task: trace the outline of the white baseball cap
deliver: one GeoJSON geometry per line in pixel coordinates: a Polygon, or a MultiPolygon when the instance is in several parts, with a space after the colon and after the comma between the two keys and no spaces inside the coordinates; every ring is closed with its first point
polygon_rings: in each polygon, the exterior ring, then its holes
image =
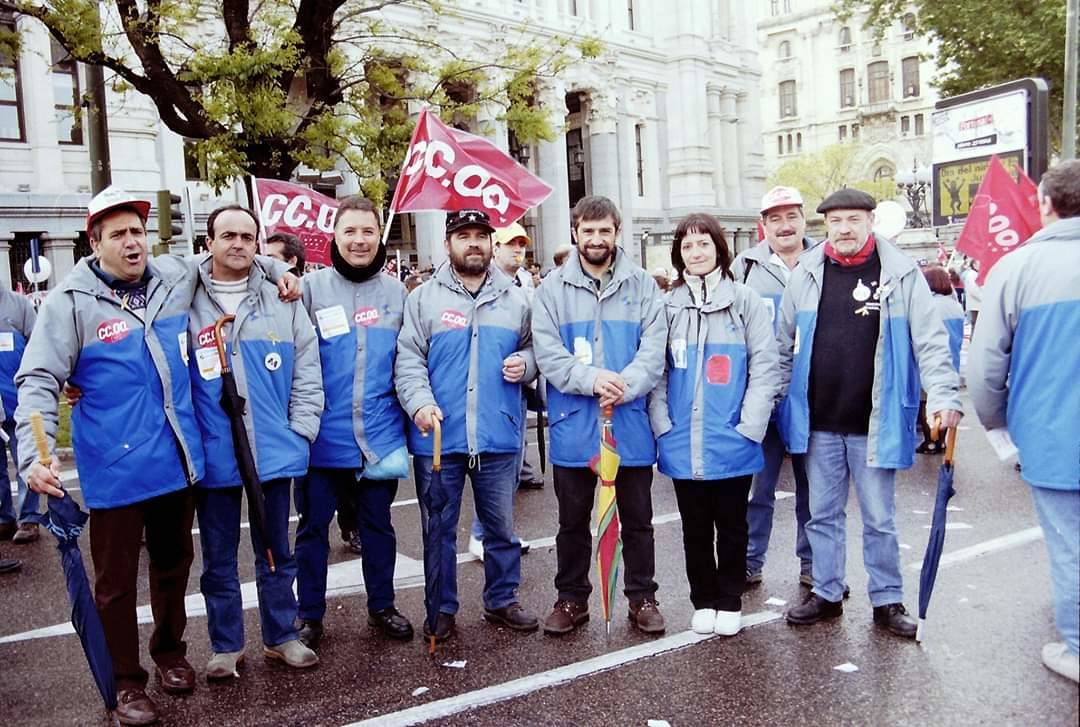
{"type": "Polygon", "coordinates": [[[149,215],[151,205],[149,201],[138,198],[116,185],[111,185],[94,196],[89,203],[85,228],[88,233],[96,220],[110,211],[118,207],[133,207],[145,223],[149,215]]]}
{"type": "Polygon", "coordinates": [[[781,186],[776,186],[770,190],[762,197],[761,204],[761,214],[765,214],[768,211],[774,208],[784,206],[802,206],[804,203],[800,193],[796,188],[781,186]]]}

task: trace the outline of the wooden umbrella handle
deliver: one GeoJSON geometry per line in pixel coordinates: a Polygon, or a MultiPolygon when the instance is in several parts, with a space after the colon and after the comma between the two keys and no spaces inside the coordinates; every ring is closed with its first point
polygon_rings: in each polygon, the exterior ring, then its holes
{"type": "Polygon", "coordinates": [[[433,470],[438,471],[441,469],[441,452],[442,444],[441,423],[437,417],[433,415],[431,418],[434,438],[433,449],[433,461],[432,466],[433,470]]]}
{"type": "Polygon", "coordinates": [[[957,427],[952,427],[947,430],[946,439],[946,448],[944,458],[944,463],[951,466],[954,462],[954,458],[957,434],[957,427]]]}
{"type": "Polygon", "coordinates": [[[39,461],[46,467],[50,466],[52,462],[52,458],[49,450],[47,437],[45,430],[43,417],[40,412],[32,412],[30,416],[30,420],[33,438],[39,461]]]}

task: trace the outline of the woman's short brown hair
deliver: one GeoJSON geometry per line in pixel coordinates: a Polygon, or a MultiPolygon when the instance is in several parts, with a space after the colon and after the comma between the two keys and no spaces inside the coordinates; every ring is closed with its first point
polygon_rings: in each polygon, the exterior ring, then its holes
{"type": "Polygon", "coordinates": [[[681,220],[675,230],[671,251],[671,261],[678,274],[671,287],[682,285],[685,266],[681,253],[681,244],[683,239],[687,234],[698,233],[708,234],[717,250],[717,264],[722,270],[722,276],[734,280],[730,269],[732,258],[723,230],[719,222],[714,216],[704,213],[692,213],[681,220]]]}

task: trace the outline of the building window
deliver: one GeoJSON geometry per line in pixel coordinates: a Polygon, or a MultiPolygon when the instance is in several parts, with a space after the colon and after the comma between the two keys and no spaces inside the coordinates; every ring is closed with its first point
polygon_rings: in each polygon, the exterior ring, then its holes
{"type": "Polygon", "coordinates": [[[791,133],[786,134],[786,145],[787,153],[789,154],[793,153],[793,138],[791,133]]]}
{"type": "Polygon", "coordinates": [[[770,0],[771,12],[771,16],[778,16],[780,13],[780,0],[770,0]]]}
{"type": "Polygon", "coordinates": [[[924,126],[924,115],[920,113],[921,114],[915,114],[914,119],[914,132],[916,136],[923,136],[925,131],[924,126]]]}
{"type": "Polygon", "coordinates": [[[859,124],[855,123],[851,125],[851,138],[858,141],[860,133],[860,128],[859,124]]]}
{"type": "Polygon", "coordinates": [[[569,13],[574,16],[579,16],[579,5],[578,0],[569,0],[568,6],[569,13]]]}
{"type": "Polygon", "coordinates": [[[904,58],[902,61],[902,72],[903,94],[903,98],[916,97],[920,96],[919,58],[916,56],[904,58]]]}
{"type": "Polygon", "coordinates": [[[840,142],[846,141],[847,137],[847,125],[840,125],[839,128],[839,138],[838,136],[840,142]]]}
{"type": "MultiPolygon", "coordinates": [[[[23,110],[21,104],[21,84],[18,60],[0,52],[0,140],[21,142],[25,141],[25,128],[23,110]]],[[[15,32],[15,27],[9,24],[5,24],[4,29],[10,32],[15,32]]]]}
{"type": "Polygon", "coordinates": [[[900,130],[901,134],[907,136],[910,132],[910,122],[911,120],[909,116],[905,115],[900,117],[900,130]]]}
{"type": "Polygon", "coordinates": [[[637,124],[635,127],[635,146],[636,166],[637,192],[639,197],[644,197],[645,193],[644,134],[644,124],[637,124]]]}
{"type": "Polygon", "coordinates": [[[802,149],[802,136],[801,132],[796,134],[796,151],[801,153],[802,149]]]}
{"type": "Polygon", "coordinates": [[[872,104],[886,101],[890,99],[889,76],[889,69],[887,61],[880,61],[869,64],[867,69],[869,82],[869,102],[872,104]]]}
{"type": "Polygon", "coordinates": [[[52,58],[51,73],[55,114],[57,125],[57,137],[60,144],[82,145],[83,141],[82,125],[80,114],[80,93],[77,64],[64,48],[53,39],[51,44],[52,58]]]}
{"type": "Polygon", "coordinates": [[[846,52],[851,49],[852,41],[852,36],[850,27],[844,25],[839,32],[839,44],[841,52],[846,52]]]}
{"type": "Polygon", "coordinates": [[[627,12],[628,28],[631,30],[636,30],[635,5],[635,0],[627,0],[627,12]]]}
{"type": "Polygon", "coordinates": [[[915,38],[916,24],[916,18],[915,14],[909,12],[904,15],[902,19],[903,36],[904,40],[912,40],[915,38]]]}
{"type": "Polygon", "coordinates": [[[786,59],[791,58],[791,45],[790,41],[784,40],[779,45],[779,59],[786,59]]]}
{"type": "Polygon", "coordinates": [[[882,163],[874,169],[873,177],[874,181],[882,181],[895,178],[895,170],[887,163],[882,163]]]}
{"type": "Polygon", "coordinates": [[[843,108],[855,107],[855,73],[854,69],[846,69],[841,71],[839,76],[840,88],[840,107],[843,108]]]}
{"type": "Polygon", "coordinates": [[[778,155],[784,155],[784,141],[782,135],[778,135],[777,139],[778,145],[778,155]]]}
{"type": "Polygon", "coordinates": [[[795,80],[781,82],[779,85],[779,110],[781,118],[793,117],[797,116],[797,106],[796,89],[795,80]]]}

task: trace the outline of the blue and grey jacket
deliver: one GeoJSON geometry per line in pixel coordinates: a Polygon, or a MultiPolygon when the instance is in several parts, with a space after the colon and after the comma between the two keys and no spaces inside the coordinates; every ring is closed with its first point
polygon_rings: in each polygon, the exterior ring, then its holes
{"type": "MultiPolygon", "coordinates": [[[[878,237],[877,250],[881,264],[881,294],[880,331],[876,347],[871,413],[867,442],[867,466],[902,470],[914,464],[915,426],[920,400],[920,379],[927,392],[927,411],[960,410],[958,375],[952,365],[947,334],[927,283],[913,261],[893,244],[878,237]]],[[[779,428],[789,452],[806,453],[811,425],[808,396],[812,351],[825,264],[824,245],[819,245],[802,255],[784,295],[781,307],[781,322],[779,330],[781,389],[787,396],[780,406],[779,428]]]]}
{"type": "Polygon", "coordinates": [[[311,448],[311,467],[359,469],[366,463],[374,463],[406,445],[404,419],[394,388],[394,369],[398,335],[402,325],[406,289],[396,278],[378,273],[364,282],[351,282],[330,266],[303,277],[303,302],[318,335],[323,388],[326,401],[317,438],[311,448]]]}
{"type": "MultiPolygon", "coordinates": [[[[731,270],[736,280],[754,289],[765,301],[769,308],[775,331],[779,329],[779,315],[780,305],[786,284],[786,278],[782,267],[772,260],[773,252],[767,241],[763,240],[739,254],[732,263],[731,270]]],[[[803,237],[803,252],[819,244],[811,238],[803,237]]]]}
{"type": "Polygon", "coordinates": [[[769,309],[753,289],[719,276],[719,268],[704,279],[711,290],[702,293],[701,279],[691,275],[664,298],[669,332],[665,374],[649,398],[649,412],[657,438],[660,471],[674,479],[715,480],[754,474],[765,465],[760,443],[764,438],[779,383],[777,346],[769,309]]]}
{"type": "MultiPolygon", "coordinates": [[[[249,274],[248,294],[236,311],[236,319],[222,330],[228,338],[226,349],[239,393],[246,401],[244,421],[260,481],[301,476],[308,470],[309,445],[316,437],[323,408],[323,396],[318,347],[314,331],[302,304],[281,302],[276,286],[269,282],[259,265],[253,265],[249,274]]],[[[220,362],[213,325],[226,313],[214,293],[210,273],[212,259],[201,262],[188,325],[191,352],[190,369],[195,410],[207,457],[206,473],[198,485],[210,488],[242,485],[235,457],[229,420],[220,403],[222,391],[220,362]]]]}
{"type": "Polygon", "coordinates": [[[967,379],[969,392],[980,421],[988,429],[1006,427],[1019,451],[1023,478],[1033,486],[1062,490],[1080,491],[1080,390],[1075,377],[1080,368],[1080,249],[1080,216],[1055,221],[1035,234],[1025,245],[1003,257],[992,269],[984,286],[981,309],[969,349],[967,379]]]}
{"type": "Polygon", "coordinates": [[[529,307],[525,294],[494,265],[489,266],[488,275],[475,300],[454,275],[448,262],[443,262],[430,281],[413,290],[406,300],[403,326],[399,336],[395,370],[398,398],[409,418],[408,443],[412,454],[431,456],[434,438],[422,436],[411,419],[422,406],[437,405],[442,412],[442,452],[448,454],[518,453],[523,416],[521,385],[535,378],[537,369],[533,353],[529,307]],[[526,363],[526,373],[519,384],[504,381],[501,362],[510,355],[520,355],[526,363]]]}
{"type": "Polygon", "coordinates": [[[37,457],[28,416],[35,411],[43,415],[50,451],[55,445],[60,387],[68,380],[81,390],[81,399],[71,412],[72,438],[80,484],[87,506],[97,509],[125,506],[184,488],[204,475],[204,451],[193,409],[187,363],[189,309],[195,277],[189,262],[165,256],[150,260],[146,308],[135,312],[127,306],[123,294],[108,287],[90,268],[85,257],[46,298],[16,377],[20,402],[16,413],[20,468],[25,479],[37,457]]]}
{"type": "Polygon", "coordinates": [[[950,351],[954,368],[959,372],[961,349],[963,340],[964,322],[964,310],[954,296],[934,293],[933,298],[935,305],[948,333],[950,351]]]}
{"type": "Polygon", "coordinates": [[[539,370],[546,379],[551,440],[551,462],[564,467],[586,467],[599,450],[600,410],[593,386],[601,368],[619,373],[627,384],[622,404],[614,408],[613,421],[616,442],[622,465],[651,466],[656,462],[656,447],[646,407],[646,398],[658,382],[663,372],[668,332],[663,300],[654,280],[619,247],[608,284],[598,293],[581,267],[578,253],[571,254],[562,267],[549,273],[535,295],[533,305],[533,336],[539,370]]]}
{"type": "Polygon", "coordinates": [[[15,376],[20,366],[27,342],[31,334],[36,318],[36,313],[30,299],[25,296],[6,290],[0,290],[0,397],[3,403],[0,420],[13,419],[18,401],[15,376]]]}

